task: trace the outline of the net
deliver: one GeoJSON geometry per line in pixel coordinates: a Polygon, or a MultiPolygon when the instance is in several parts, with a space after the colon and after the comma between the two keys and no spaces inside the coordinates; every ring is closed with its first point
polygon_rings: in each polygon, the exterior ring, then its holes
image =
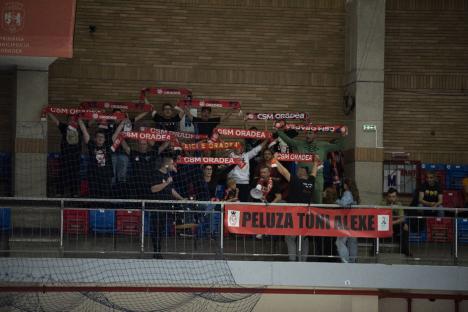
{"type": "MultiPolygon", "coordinates": [[[[199,165],[181,165],[179,169],[171,168],[167,171],[168,164],[165,159],[170,158],[175,160],[180,156],[208,156],[223,157],[229,153],[229,147],[239,147],[239,145],[224,146],[216,149],[201,147],[199,143],[209,140],[213,129],[221,123],[221,117],[211,117],[211,111],[200,118],[196,117],[197,110],[188,106],[183,110],[168,103],[168,95],[187,95],[185,89],[155,88],[144,92],[162,96],[154,107],[158,110],[152,110],[153,106],[148,103],[116,102],[82,102],[80,108],[60,108],[48,107],[44,109],[43,116],[47,115],[51,121],[48,131],[42,123],[41,132],[43,137],[46,132],[51,142],[61,142],[59,151],[47,154],[47,196],[52,197],[127,198],[152,199],[177,199],[184,198],[196,200],[206,200],[216,197],[212,190],[207,190],[206,184],[203,180],[203,168],[199,165]],[[161,168],[164,176],[159,175],[160,182],[170,180],[169,187],[156,191],[150,189],[154,184],[154,175],[161,168]],[[121,108],[142,110],[140,112],[121,113],[121,108]],[[58,114],[68,116],[63,119],[58,114]]],[[[25,166],[41,166],[40,161],[34,159],[25,166]]],[[[18,189],[27,189],[26,184],[17,185],[16,193],[21,193],[18,189]]],[[[35,134],[28,132],[27,137],[35,134]]],[[[219,179],[220,184],[224,183],[223,179],[219,179]]]]}
{"type": "Polygon", "coordinates": [[[15,292],[8,292],[4,286],[0,297],[0,309],[9,308],[13,311],[177,311],[251,311],[259,299],[259,293],[249,293],[247,288],[237,286],[227,261],[173,261],[73,259],[3,259],[1,265],[3,274],[1,280],[2,285],[19,286],[29,291],[15,292]]]}

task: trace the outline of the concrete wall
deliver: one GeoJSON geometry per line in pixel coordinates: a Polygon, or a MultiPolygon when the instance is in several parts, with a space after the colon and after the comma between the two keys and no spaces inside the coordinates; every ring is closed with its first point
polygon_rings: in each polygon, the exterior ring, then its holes
{"type": "MultiPolygon", "coordinates": [[[[348,312],[367,311],[406,311],[407,303],[405,299],[380,299],[376,296],[354,295],[328,295],[294,294],[294,289],[305,290],[339,289],[344,290],[373,290],[422,293],[466,294],[468,287],[468,268],[462,267],[421,266],[365,264],[347,264],[229,261],[138,260],[132,259],[54,259],[2,258],[0,262],[0,270],[5,273],[0,276],[0,283],[4,285],[21,282],[38,285],[93,285],[110,287],[120,285],[191,287],[201,286],[216,287],[239,287],[281,288],[284,292],[277,294],[264,294],[260,295],[244,294],[231,295],[225,294],[211,294],[206,301],[185,293],[159,293],[149,292],[127,293],[123,292],[105,293],[107,300],[89,300],[95,298],[103,298],[101,293],[96,296],[80,297],[79,293],[36,294],[15,297],[19,306],[39,304],[44,308],[54,306],[59,298],[62,305],[71,311],[73,307],[81,306],[73,311],[87,308],[94,311],[105,310],[102,304],[111,303],[130,309],[151,305],[153,309],[162,305],[167,305],[184,302],[175,306],[180,311],[193,311],[199,309],[232,309],[236,311],[246,310],[261,311],[330,311],[348,312]],[[231,303],[223,302],[228,298],[234,299],[231,303]]],[[[412,311],[454,311],[454,300],[442,300],[412,299],[412,311]]],[[[468,311],[468,304],[464,301],[460,303],[460,311],[468,311]]]]}

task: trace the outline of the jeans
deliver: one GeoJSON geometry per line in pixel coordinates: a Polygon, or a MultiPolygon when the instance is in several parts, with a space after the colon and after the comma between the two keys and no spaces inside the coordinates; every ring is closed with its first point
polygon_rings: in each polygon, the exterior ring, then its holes
{"type": "MultiPolygon", "coordinates": [[[[285,236],[285,241],[287,245],[289,258],[290,261],[296,261],[297,255],[298,255],[298,251],[297,246],[298,236],[285,236]]],[[[299,262],[303,262],[307,260],[307,256],[309,252],[309,238],[306,236],[301,236],[301,251],[299,257],[299,262]]]]}
{"type": "Polygon", "coordinates": [[[313,203],[321,204],[323,199],[323,198],[324,178],[322,174],[317,174],[315,181],[315,184],[312,196],[312,199],[313,203]]]}
{"type": "Polygon", "coordinates": [[[129,158],[127,154],[119,153],[116,153],[112,154],[112,160],[113,170],[114,176],[112,180],[112,185],[114,185],[117,183],[121,183],[126,182],[128,164],[129,162],[129,158]]]}
{"type": "Polygon", "coordinates": [[[357,258],[358,251],[357,238],[353,237],[338,237],[336,240],[336,244],[339,256],[341,257],[342,261],[346,263],[350,262],[352,263],[356,262],[357,258]]]}

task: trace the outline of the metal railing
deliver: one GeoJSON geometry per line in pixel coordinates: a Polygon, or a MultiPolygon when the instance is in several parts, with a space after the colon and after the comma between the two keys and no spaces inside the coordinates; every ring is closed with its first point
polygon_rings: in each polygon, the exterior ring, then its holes
{"type": "MultiPolygon", "coordinates": [[[[223,232],[224,202],[93,199],[77,199],[63,198],[57,199],[0,197],[0,207],[10,208],[11,222],[8,227],[3,220],[0,235],[0,256],[108,257],[173,258],[192,258],[203,259],[224,258],[240,260],[270,260],[287,261],[289,257],[284,237],[272,236],[238,235],[223,232]]],[[[441,218],[425,216],[417,214],[430,209],[414,207],[394,207],[405,210],[405,223],[394,227],[394,237],[382,239],[358,238],[358,262],[400,263],[456,265],[468,265],[468,219],[456,218],[459,213],[468,214],[468,209],[456,209],[438,208],[451,216],[441,218]]],[[[334,237],[310,237],[305,242],[298,240],[299,250],[309,248],[306,261],[329,261],[340,262],[334,237]]],[[[390,207],[360,205],[353,208],[386,208],[390,207]]],[[[335,205],[312,205],[324,208],[339,208],[335,205]]],[[[254,205],[265,205],[262,203],[248,203],[254,205]]],[[[279,204],[294,206],[301,204],[279,204]]]]}

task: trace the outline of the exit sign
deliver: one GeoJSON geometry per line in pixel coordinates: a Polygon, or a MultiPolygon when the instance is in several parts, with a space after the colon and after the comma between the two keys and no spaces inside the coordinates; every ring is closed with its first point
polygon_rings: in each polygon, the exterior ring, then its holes
{"type": "Polygon", "coordinates": [[[363,126],[363,130],[366,131],[377,131],[377,126],[372,124],[364,124],[363,126]]]}

